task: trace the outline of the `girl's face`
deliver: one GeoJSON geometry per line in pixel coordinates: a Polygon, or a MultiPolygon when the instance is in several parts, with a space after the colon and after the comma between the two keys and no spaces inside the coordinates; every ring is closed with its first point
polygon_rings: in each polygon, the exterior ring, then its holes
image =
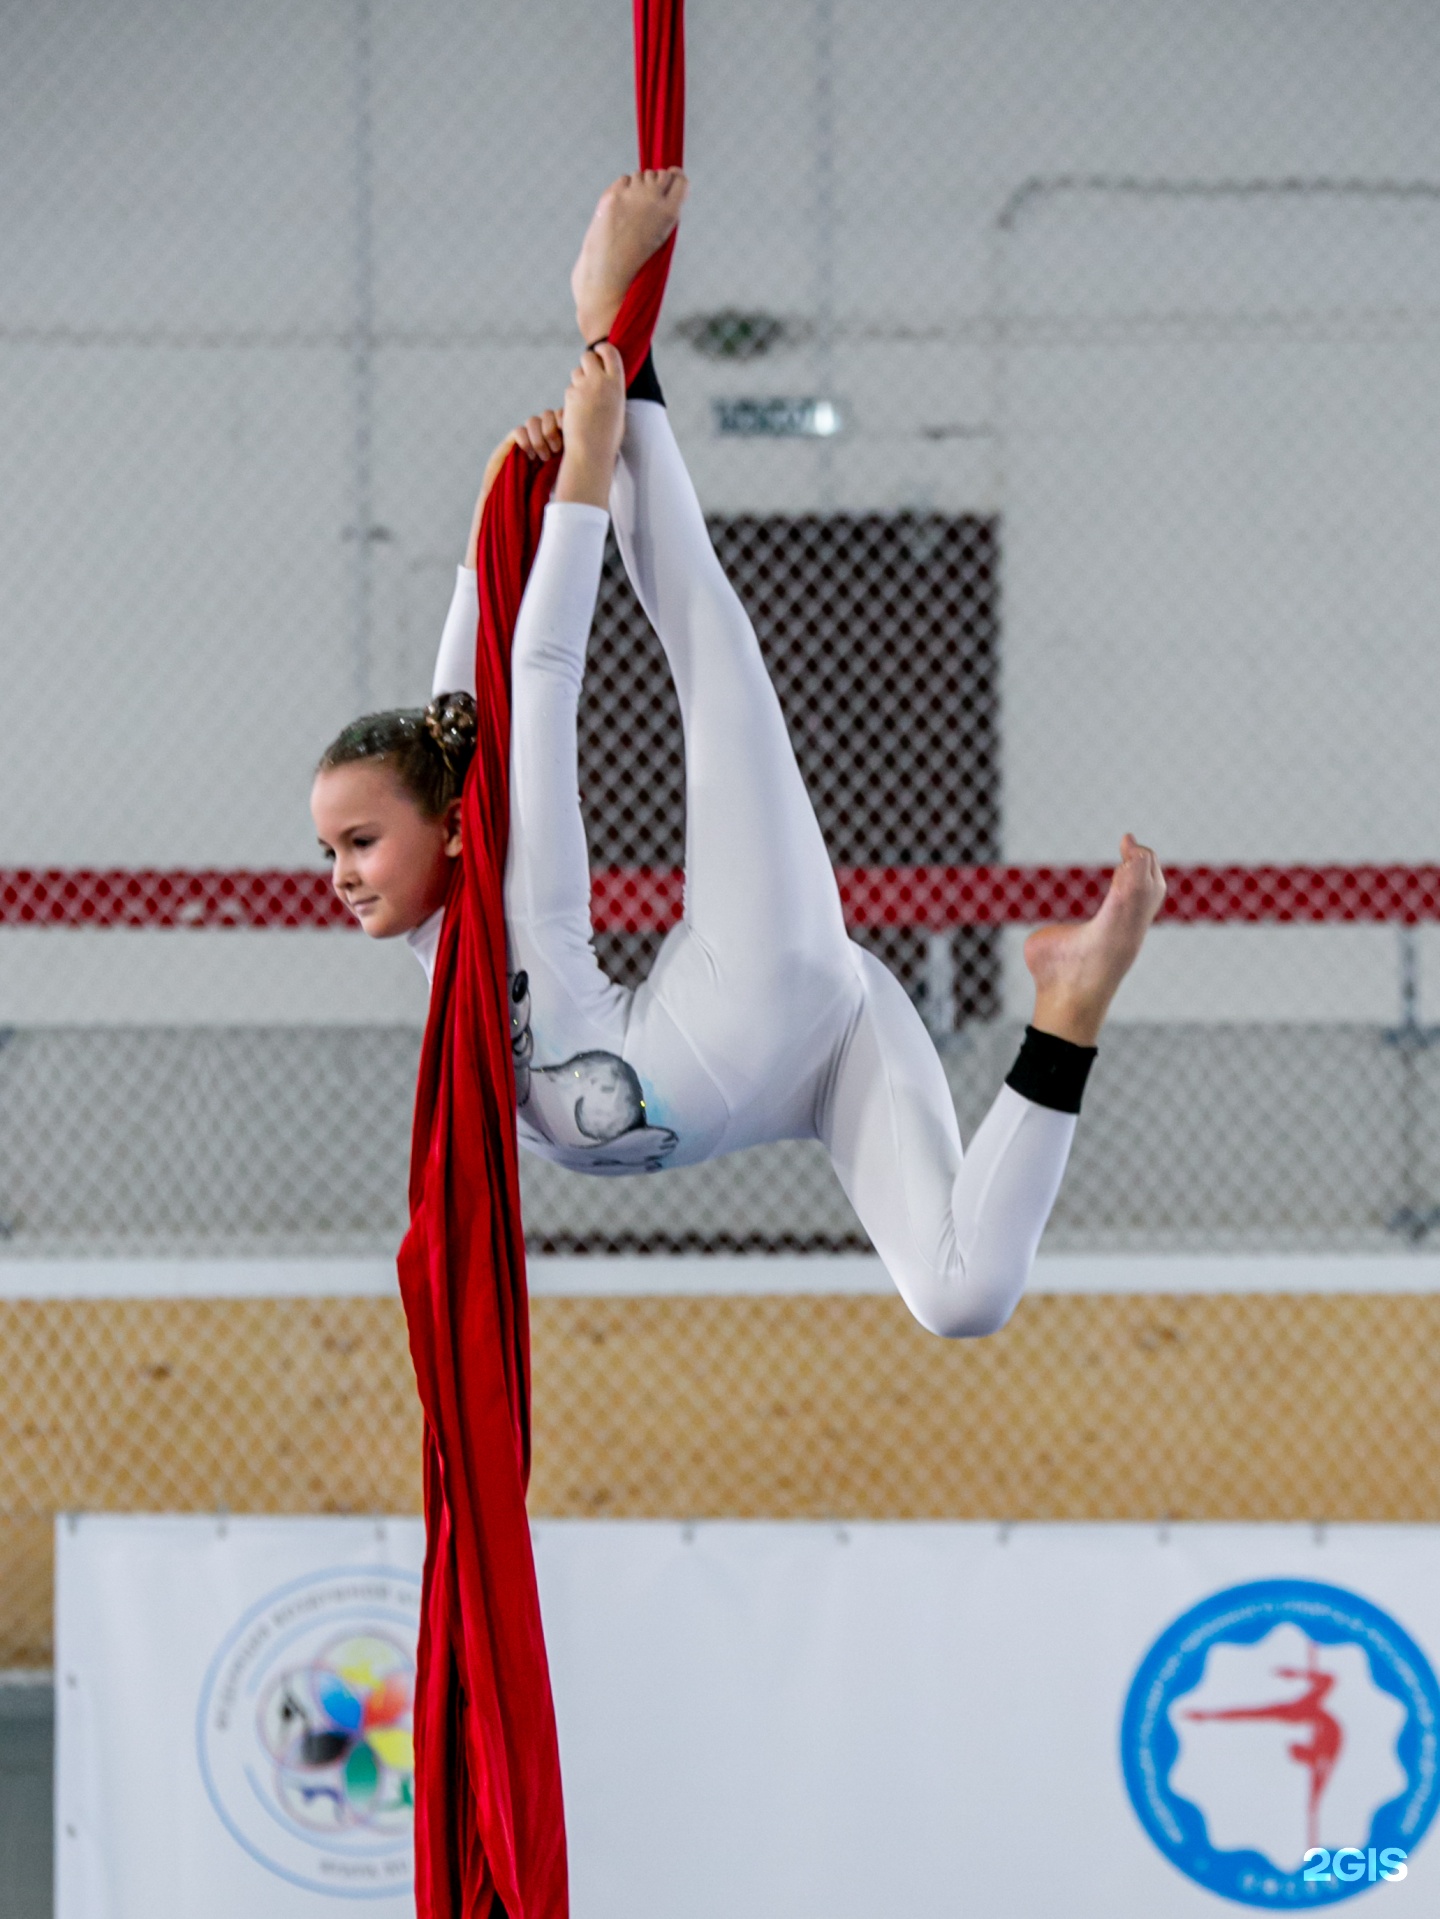
{"type": "Polygon", "coordinates": [[[360,760],[326,770],[315,776],[310,805],[323,854],[333,865],[333,887],[370,937],[387,939],[416,929],[445,902],[454,861],[461,852],[458,799],[437,819],[427,818],[387,764],[360,760]]]}

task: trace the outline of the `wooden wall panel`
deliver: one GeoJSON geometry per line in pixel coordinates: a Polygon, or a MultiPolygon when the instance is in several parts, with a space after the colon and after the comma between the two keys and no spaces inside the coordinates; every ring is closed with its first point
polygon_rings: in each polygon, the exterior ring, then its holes
{"type": "MultiPolygon", "coordinates": [[[[534,1303],[535,1513],[548,1515],[1099,1519],[1440,1520],[1440,1297],[1351,1296],[1031,1297],[1004,1332],[986,1341],[944,1343],[919,1330],[897,1299],[832,1297],[543,1300],[534,1303]]],[[[399,1304],[383,1300],[13,1302],[0,1308],[0,1667],[46,1664],[50,1645],[50,1530],[54,1513],[72,1510],[413,1511],[419,1506],[419,1418],[399,1304]]]]}

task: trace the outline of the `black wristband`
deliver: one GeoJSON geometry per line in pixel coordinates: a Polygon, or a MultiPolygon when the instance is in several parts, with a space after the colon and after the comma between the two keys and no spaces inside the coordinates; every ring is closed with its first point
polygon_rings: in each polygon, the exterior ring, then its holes
{"type": "Polygon", "coordinates": [[[1019,1053],[1005,1083],[1023,1097],[1038,1105],[1063,1113],[1078,1114],[1087,1077],[1097,1054],[1097,1048],[1080,1046],[1027,1025],[1019,1053]]]}
{"type": "Polygon", "coordinates": [[[650,401],[664,405],[663,395],[653,361],[653,352],[647,352],[645,360],[627,389],[627,398],[650,401]]]}

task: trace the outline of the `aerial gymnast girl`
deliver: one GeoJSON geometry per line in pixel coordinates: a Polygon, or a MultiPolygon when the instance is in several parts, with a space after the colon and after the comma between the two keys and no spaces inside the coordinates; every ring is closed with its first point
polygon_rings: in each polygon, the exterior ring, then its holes
{"type": "MultiPolygon", "coordinates": [[[[821,1139],[855,1212],[914,1317],[942,1336],[985,1335],[1004,1324],[1019,1299],[1063,1174],[1101,1024],[1165,894],[1157,857],[1127,834],[1105,903],[1091,920],[1032,933],[1024,951],[1036,988],[1034,1015],[1008,1079],[965,1153],[944,1071],[921,1017],[882,962],[847,938],[835,876],[752,627],[714,552],[649,361],[626,395],[620,356],[605,338],[632,276],[676,226],[687,183],[675,170],[624,176],[602,196],[571,279],[586,349],[558,414],[537,414],[496,450],[485,483],[513,443],[535,458],[564,453],[515,631],[512,658],[511,814],[505,899],[519,1136],[524,1148],[574,1170],[608,1176],[684,1166],[778,1139],[821,1139]],[[578,791],[577,709],[607,530],[612,521],[627,573],[663,645],[681,708],[686,760],[685,912],[637,990],[612,983],[594,956],[588,855],[578,791]]],[[[477,592],[473,533],[440,648],[430,707],[360,718],[324,754],[311,805],[337,891],[372,938],[405,937],[431,972],[452,862],[460,854],[459,797],[472,737],[477,592]]]]}

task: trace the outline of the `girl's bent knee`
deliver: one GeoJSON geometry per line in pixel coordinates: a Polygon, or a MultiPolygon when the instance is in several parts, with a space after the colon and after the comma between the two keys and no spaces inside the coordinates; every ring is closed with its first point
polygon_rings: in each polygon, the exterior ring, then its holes
{"type": "Polygon", "coordinates": [[[898,1290],[912,1314],[926,1330],[939,1337],[952,1340],[987,1337],[1003,1329],[1012,1316],[1029,1275],[1028,1268],[1021,1272],[994,1272],[983,1275],[959,1266],[943,1274],[929,1274],[917,1285],[913,1275],[906,1279],[892,1272],[898,1290]]]}

